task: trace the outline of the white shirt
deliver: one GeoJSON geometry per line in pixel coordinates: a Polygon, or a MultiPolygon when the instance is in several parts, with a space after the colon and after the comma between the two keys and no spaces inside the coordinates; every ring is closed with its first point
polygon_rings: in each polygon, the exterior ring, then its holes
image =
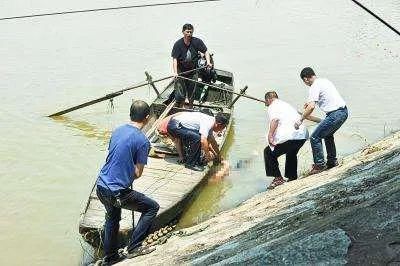
{"type": "Polygon", "coordinates": [[[316,78],[311,87],[310,85],[308,102],[312,101],[316,102],[320,109],[326,113],[329,112],[334,111],[346,105],[345,102],[338,92],[333,83],[328,80],[324,78],[316,78]]]}
{"type": "Polygon", "coordinates": [[[206,138],[208,137],[215,122],[215,118],[213,117],[200,112],[181,112],[183,113],[179,114],[172,118],[173,119],[181,123],[182,126],[188,129],[199,131],[200,135],[206,138]]]}
{"type": "Polygon", "coordinates": [[[268,115],[270,122],[274,119],[278,120],[278,125],[274,137],[274,142],[277,144],[283,143],[290,140],[308,139],[308,130],[302,123],[297,131],[294,126],[295,122],[299,121],[301,117],[296,110],[296,109],[289,104],[279,99],[275,99],[268,107],[268,115]]]}

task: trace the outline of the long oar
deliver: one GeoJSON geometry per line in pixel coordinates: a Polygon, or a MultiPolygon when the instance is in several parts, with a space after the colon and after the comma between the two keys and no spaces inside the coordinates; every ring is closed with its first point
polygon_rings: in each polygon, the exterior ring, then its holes
{"type": "MultiPolygon", "coordinates": [[[[166,77],[155,80],[143,82],[139,84],[131,86],[116,92],[111,93],[99,98],[83,103],[55,113],[48,115],[48,117],[52,117],[61,115],[92,105],[103,101],[108,100],[121,95],[126,91],[145,86],[149,84],[151,84],[175,77],[174,75],[171,75],[166,77]]],[[[181,74],[187,74],[204,68],[207,66],[203,66],[205,67],[202,67],[187,71],[180,73],[181,74]]]]}
{"type": "MultiPolygon", "coordinates": [[[[178,76],[178,78],[184,79],[187,80],[200,84],[208,86],[213,88],[231,93],[232,93],[239,96],[254,100],[265,104],[266,102],[266,101],[250,96],[246,94],[239,93],[226,89],[216,86],[202,82],[194,80],[194,79],[187,78],[182,76],[178,76]]],[[[317,117],[313,116],[308,116],[306,119],[310,121],[318,123],[321,122],[321,119],[317,117]]]]}

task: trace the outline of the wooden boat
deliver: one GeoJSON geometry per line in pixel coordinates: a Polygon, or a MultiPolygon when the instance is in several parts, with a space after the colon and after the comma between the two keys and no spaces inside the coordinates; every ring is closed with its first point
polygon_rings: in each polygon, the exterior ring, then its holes
{"type": "MultiPolygon", "coordinates": [[[[167,105],[168,98],[174,89],[173,82],[170,82],[160,94],[154,84],[152,84],[158,96],[151,105],[151,117],[149,122],[144,129],[144,131],[150,140],[156,154],[162,154],[165,158],[150,157],[141,177],[133,183],[133,189],[143,193],[150,197],[159,203],[160,209],[157,215],[153,228],[155,230],[166,225],[178,217],[183,211],[185,207],[199,188],[213,164],[211,163],[201,172],[190,170],[177,163],[177,157],[175,152],[164,148],[160,138],[156,133],[156,128],[159,121],[166,116],[181,111],[188,111],[189,110],[173,107],[173,103],[167,105]]],[[[224,146],[225,140],[230,131],[232,119],[233,105],[239,97],[233,98],[233,77],[232,73],[221,70],[216,70],[217,75],[216,82],[212,84],[212,87],[200,85],[207,93],[195,96],[194,108],[193,111],[204,111],[205,107],[213,113],[222,112],[229,117],[229,123],[227,127],[216,139],[220,147],[224,146]]],[[[94,185],[80,220],[79,227],[79,232],[87,242],[93,246],[98,246],[100,242],[101,231],[105,220],[105,209],[96,194],[96,190],[94,185]]],[[[141,214],[122,209],[122,215],[120,223],[120,234],[123,238],[127,236],[132,229],[132,218],[136,223],[141,214]]],[[[151,77],[146,73],[149,80],[151,77]]]]}

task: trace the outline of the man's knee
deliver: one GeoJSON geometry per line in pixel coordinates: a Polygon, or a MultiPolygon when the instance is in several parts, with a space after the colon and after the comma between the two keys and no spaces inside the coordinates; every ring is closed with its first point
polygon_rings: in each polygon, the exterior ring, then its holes
{"type": "Polygon", "coordinates": [[[149,206],[149,211],[147,211],[153,215],[151,216],[156,216],[156,215],[158,212],[160,208],[160,206],[156,201],[151,199],[149,203],[150,203],[149,206]]]}
{"type": "Polygon", "coordinates": [[[114,224],[118,224],[120,222],[121,218],[121,214],[116,212],[111,213],[107,212],[106,215],[106,220],[110,223],[114,224]]]}
{"type": "Polygon", "coordinates": [[[292,152],[294,153],[288,153],[287,152],[286,157],[287,162],[288,160],[292,162],[295,161],[297,161],[297,151],[296,153],[292,152]]]}
{"type": "Polygon", "coordinates": [[[160,205],[154,200],[150,198],[148,198],[147,203],[149,209],[154,211],[158,211],[160,207],[160,205]]]}
{"type": "Polygon", "coordinates": [[[315,134],[313,133],[310,137],[310,142],[311,144],[315,144],[321,141],[322,138],[317,134],[315,134]]]}
{"type": "Polygon", "coordinates": [[[156,211],[158,211],[160,209],[160,205],[155,201],[153,200],[154,203],[152,208],[156,211]]]}
{"type": "Polygon", "coordinates": [[[271,158],[272,154],[272,152],[269,146],[267,146],[264,150],[264,158],[271,158]]]}

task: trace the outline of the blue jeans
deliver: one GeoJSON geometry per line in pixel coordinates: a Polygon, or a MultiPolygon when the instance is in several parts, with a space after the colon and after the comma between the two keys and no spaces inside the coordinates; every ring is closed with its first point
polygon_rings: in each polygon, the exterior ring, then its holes
{"type": "Polygon", "coordinates": [[[118,242],[119,222],[121,219],[121,208],[141,212],[141,215],[137,225],[131,235],[130,242],[128,246],[128,251],[130,252],[139,246],[144,239],[148,234],[154,219],[159,209],[159,204],[143,194],[133,190],[129,189],[122,190],[116,194],[108,189],[97,185],[97,195],[104,206],[106,210],[106,216],[104,228],[104,245],[105,259],[115,256],[118,252],[118,242]]]}
{"type": "Polygon", "coordinates": [[[315,164],[321,167],[325,166],[324,154],[323,149],[322,143],[322,139],[324,139],[327,153],[327,164],[334,164],[336,160],[336,149],[333,135],[342,125],[346,120],[348,116],[347,106],[331,112],[328,112],[325,118],[320,123],[311,135],[310,140],[313,155],[313,159],[315,164]]]}

